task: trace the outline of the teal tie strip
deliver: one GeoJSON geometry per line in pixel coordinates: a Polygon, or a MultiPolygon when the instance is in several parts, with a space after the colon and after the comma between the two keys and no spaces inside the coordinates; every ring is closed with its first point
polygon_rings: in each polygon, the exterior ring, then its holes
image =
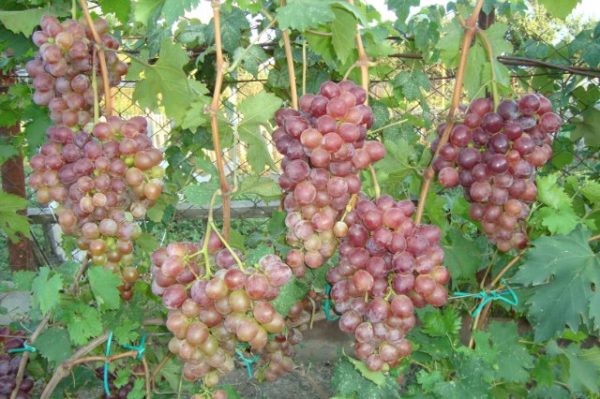
{"type": "Polygon", "coordinates": [[[10,353],[14,353],[29,352],[33,353],[37,352],[37,349],[35,347],[31,346],[26,342],[28,341],[24,341],[23,344],[24,345],[20,348],[9,349],[7,352],[10,353]]]}
{"type": "Polygon", "coordinates": [[[502,301],[512,306],[515,306],[519,304],[519,301],[517,296],[513,289],[508,286],[505,281],[502,281],[503,284],[508,287],[508,289],[498,292],[496,290],[486,291],[482,291],[476,294],[463,292],[455,292],[453,295],[453,299],[466,298],[470,297],[475,298],[482,299],[482,300],[475,310],[472,312],[472,316],[477,316],[485,306],[489,303],[493,301],[498,300],[502,301]]]}
{"type": "MultiPolygon", "coordinates": [[[[107,360],[104,364],[103,375],[104,391],[107,396],[110,396],[110,391],[108,379],[109,363],[107,360]]],[[[105,355],[107,358],[110,356],[112,340],[113,335],[112,331],[110,331],[108,337],[106,346],[105,355]]]]}
{"type": "Polygon", "coordinates": [[[251,358],[246,358],[242,352],[238,349],[236,349],[236,353],[239,359],[243,362],[247,372],[248,378],[251,379],[253,375],[253,371],[252,366],[255,363],[259,360],[259,356],[255,355],[251,358]]]}

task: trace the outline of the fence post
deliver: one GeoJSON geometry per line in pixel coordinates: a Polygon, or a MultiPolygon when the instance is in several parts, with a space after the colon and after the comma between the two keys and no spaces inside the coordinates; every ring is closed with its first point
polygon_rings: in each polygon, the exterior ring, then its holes
{"type": "MultiPolygon", "coordinates": [[[[25,198],[26,198],[25,179],[25,175],[23,161],[23,156],[19,154],[5,161],[1,167],[1,172],[2,188],[5,192],[25,198]]],[[[31,240],[19,234],[19,241],[15,243],[8,241],[9,263],[11,270],[32,270],[36,268],[33,252],[33,248],[31,240]]],[[[12,70],[6,75],[0,73],[0,92],[6,92],[10,86],[16,83],[12,70]]],[[[0,127],[0,135],[7,138],[18,134],[20,130],[20,123],[18,120],[13,127],[0,127]]],[[[21,214],[26,215],[26,210],[22,210],[21,214]]]]}

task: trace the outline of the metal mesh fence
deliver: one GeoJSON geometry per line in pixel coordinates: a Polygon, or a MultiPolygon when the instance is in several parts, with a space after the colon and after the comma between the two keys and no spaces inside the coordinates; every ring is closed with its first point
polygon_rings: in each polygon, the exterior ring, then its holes
{"type": "MultiPolygon", "coordinates": [[[[247,145],[241,141],[235,131],[241,116],[238,112],[238,106],[245,99],[265,90],[269,73],[276,65],[270,60],[262,64],[256,77],[242,70],[238,72],[236,81],[230,80],[222,95],[221,105],[234,130],[232,146],[223,152],[227,174],[236,173],[238,180],[251,172],[247,156],[247,145]]],[[[431,84],[430,89],[423,93],[424,98],[428,105],[429,128],[416,128],[421,141],[426,144],[436,126],[444,121],[454,87],[454,79],[453,72],[438,65],[427,66],[423,72],[428,76],[431,84]]],[[[138,115],[144,115],[149,123],[149,132],[155,145],[159,148],[178,144],[170,141],[170,136],[173,126],[167,117],[162,113],[140,108],[133,99],[136,81],[123,81],[113,92],[115,111],[122,117],[128,118],[138,115]]],[[[521,66],[510,66],[515,94],[521,94],[531,89],[532,80],[544,75],[552,78],[547,80],[547,86],[537,87],[538,91],[554,93],[565,89],[573,76],[565,72],[521,66]]],[[[369,97],[374,100],[392,97],[393,81],[399,73],[409,71],[414,67],[414,61],[400,57],[389,57],[385,62],[391,64],[390,73],[376,81],[371,82],[369,97]]],[[[257,199],[252,201],[233,202],[234,216],[237,207],[241,208],[240,214],[246,215],[242,220],[237,220],[238,226],[245,233],[256,228],[256,223],[248,220],[254,217],[267,217],[278,204],[267,204],[257,199]]],[[[32,226],[32,233],[41,254],[56,254],[61,251],[56,241],[60,239],[60,231],[57,226],[48,226],[47,219],[43,226],[32,226]]],[[[593,168],[593,159],[584,151],[578,151],[577,147],[574,152],[575,159],[562,173],[567,175],[583,168],[593,168]]],[[[405,107],[392,107],[390,123],[401,119],[403,115],[408,114],[415,116],[424,115],[420,103],[416,101],[405,107]]],[[[271,132],[262,129],[261,133],[275,162],[276,169],[267,168],[262,174],[269,175],[277,174],[281,158],[271,139],[271,132]]],[[[182,216],[178,219],[192,218],[207,214],[190,212],[194,206],[183,203],[177,207],[182,216]]],[[[558,108],[557,112],[569,123],[579,116],[573,113],[573,108],[566,105],[558,108]]],[[[204,181],[208,178],[203,171],[195,171],[193,177],[198,181],[204,181]]],[[[30,209],[30,214],[47,213],[47,209],[30,209]]],[[[209,159],[215,160],[213,151],[203,150],[209,159]]],[[[287,74],[287,70],[281,70],[281,74],[287,74]]],[[[595,104],[585,104],[591,108],[595,104]]],[[[166,231],[162,238],[166,238],[166,231]]]]}

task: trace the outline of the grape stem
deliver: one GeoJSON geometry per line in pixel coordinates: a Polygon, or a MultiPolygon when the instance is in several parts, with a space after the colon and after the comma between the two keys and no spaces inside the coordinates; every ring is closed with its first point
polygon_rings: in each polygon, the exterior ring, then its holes
{"type": "Polygon", "coordinates": [[[302,95],[306,95],[306,91],[307,69],[307,43],[305,39],[302,43],[302,58],[303,62],[302,67],[302,95]]]}
{"type": "MultiPolygon", "coordinates": [[[[460,103],[468,54],[474,36],[477,30],[477,19],[485,0],[478,0],[471,15],[465,23],[464,33],[461,48],[459,65],[457,70],[454,90],[451,103],[447,117],[447,125],[440,139],[433,157],[432,162],[437,157],[440,150],[447,142],[451,131],[454,125],[454,119],[460,103]]],[[[420,224],[422,219],[424,209],[428,193],[435,174],[431,163],[424,172],[424,179],[420,194],[415,220],[415,224],[420,224]]]]}
{"type": "Polygon", "coordinates": [[[218,119],[219,102],[222,86],[224,70],[225,68],[223,56],[221,36],[220,9],[220,0],[212,0],[214,27],[214,32],[216,55],[216,61],[215,65],[216,71],[215,83],[212,101],[210,106],[212,139],[215,153],[223,204],[223,235],[228,239],[230,235],[231,216],[230,199],[230,188],[225,175],[223,158],[222,156],[219,136],[218,119]]]}
{"type": "MultiPolygon", "coordinates": [[[[92,73],[92,86],[94,98],[93,113],[94,111],[94,123],[97,123],[99,118],[99,99],[98,90],[97,77],[96,73],[92,73]]],[[[97,55],[97,51],[95,47],[93,50],[93,71],[95,71],[97,67],[97,63],[96,59],[97,55]]]]}
{"type": "Polygon", "coordinates": [[[492,95],[494,107],[494,110],[496,110],[499,104],[500,99],[498,89],[496,72],[495,65],[496,60],[494,54],[490,41],[488,39],[487,35],[483,29],[477,29],[477,33],[479,37],[482,41],[487,53],[489,59],[491,71],[491,77],[492,95]]]}
{"type": "MultiPolygon", "coordinates": [[[[294,110],[298,110],[298,98],[296,84],[294,65],[289,34],[287,30],[282,29],[282,36],[284,44],[285,53],[288,71],[289,79],[290,92],[292,107],[294,110]]],[[[285,0],[280,0],[280,5],[281,7],[285,6],[285,0]]]]}
{"type": "Polygon", "coordinates": [[[219,232],[216,228],[214,222],[211,221],[210,224],[213,229],[223,244],[229,251],[236,262],[241,271],[245,273],[246,271],[242,261],[227,241],[219,232]]]}
{"type": "MultiPolygon", "coordinates": [[[[112,99],[110,91],[110,84],[103,43],[95,27],[87,6],[86,0],[79,0],[80,5],[85,19],[96,44],[98,51],[98,56],[100,64],[100,70],[102,78],[105,100],[105,116],[112,116],[112,99]]],[[[97,73],[94,70],[93,73],[97,73]]]]}
{"type": "Polygon", "coordinates": [[[372,164],[371,165],[370,163],[369,168],[373,182],[374,191],[375,195],[375,199],[379,198],[381,194],[381,192],[378,180],[375,169],[372,164]]]}
{"type": "Polygon", "coordinates": [[[377,133],[391,127],[403,124],[408,121],[406,120],[408,119],[403,119],[393,122],[390,123],[386,125],[370,131],[371,134],[377,133]]]}
{"type": "Polygon", "coordinates": [[[172,353],[169,352],[167,355],[165,355],[158,365],[153,369],[150,379],[151,381],[151,386],[153,390],[154,388],[156,379],[158,375],[162,369],[172,357],[172,353]]]}
{"type": "Polygon", "coordinates": [[[341,218],[340,221],[345,221],[345,219],[349,212],[351,212],[354,208],[358,198],[358,196],[357,194],[353,194],[350,199],[347,206],[346,207],[344,213],[341,218]]]}
{"type": "MultiPolygon", "coordinates": [[[[368,105],[369,91],[369,71],[368,73],[369,60],[367,56],[363,44],[359,25],[357,22],[356,33],[356,41],[358,53],[358,59],[356,63],[360,68],[361,74],[361,82],[362,86],[366,93],[365,105],[368,105]]],[[[348,3],[354,5],[354,0],[348,0],[348,3]]]]}

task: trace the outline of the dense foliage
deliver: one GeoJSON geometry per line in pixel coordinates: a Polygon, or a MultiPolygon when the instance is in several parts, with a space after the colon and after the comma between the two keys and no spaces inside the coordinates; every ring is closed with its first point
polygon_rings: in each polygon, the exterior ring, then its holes
{"type": "Polygon", "coordinates": [[[568,17],[578,1],[484,0],[479,25],[463,64],[461,47],[475,2],[461,1],[418,8],[419,0],[385,2],[395,19],[388,21],[367,1],[313,0],[211,2],[220,12],[220,22],[192,10],[212,11],[200,0],[100,0],[89,3],[97,36],[82,16],[85,9],[66,1],[8,0],[0,11],[0,64],[4,85],[0,100],[0,128],[20,125],[17,134],[0,134],[0,164],[21,154],[30,166],[28,200],[0,191],[0,228],[11,242],[38,232],[18,210],[51,203],[63,232],[64,262],[41,264],[38,270],[3,272],[2,291],[32,294],[24,314],[10,312],[11,328],[0,331],[0,399],[20,384],[13,397],[64,397],[106,389],[115,397],[240,397],[231,386],[220,384],[222,376],[238,366],[258,381],[272,381],[294,370],[294,347],[322,313],[355,338],[355,353],[340,353],[331,378],[331,391],[337,398],[592,397],[600,396],[600,311],[598,237],[600,226],[600,190],[598,162],[600,25],[568,17]],[[230,198],[236,203],[258,202],[261,208],[281,199],[281,209],[256,221],[234,217],[229,237],[215,219],[230,198]],[[462,71],[466,77],[458,114],[446,121],[453,80],[462,71]],[[214,153],[217,130],[231,192],[225,192],[214,153]],[[181,220],[182,205],[208,211],[208,220],[181,220]],[[164,143],[155,138],[158,114],[169,120],[164,143]],[[28,342],[36,352],[3,353],[28,342]],[[90,252],[90,265],[83,269],[81,249],[90,252]],[[439,174],[435,182],[427,172],[430,163],[439,174]],[[105,56],[108,80],[102,77],[101,58],[105,56]],[[303,95],[294,111],[295,90],[303,95]],[[211,107],[214,88],[219,107],[211,107]]]}

